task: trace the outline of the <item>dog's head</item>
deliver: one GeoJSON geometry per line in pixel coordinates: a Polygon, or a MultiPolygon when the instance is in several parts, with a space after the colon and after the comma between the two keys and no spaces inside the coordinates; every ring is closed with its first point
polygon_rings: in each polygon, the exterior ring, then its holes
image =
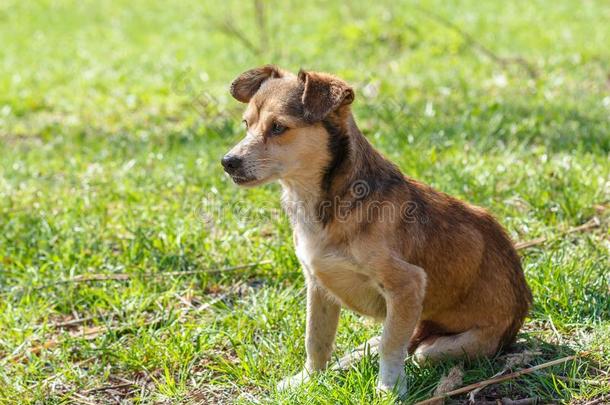
{"type": "Polygon", "coordinates": [[[330,116],[344,116],[354,98],[354,92],[345,82],[329,74],[301,71],[296,76],[271,65],[267,65],[244,72],[233,81],[230,91],[233,97],[239,101],[248,104],[243,119],[246,132],[245,138],[230,150],[222,159],[222,164],[225,170],[237,184],[245,186],[254,186],[278,179],[288,179],[316,171],[321,172],[330,160],[328,145],[330,136],[323,123],[330,116]]]}

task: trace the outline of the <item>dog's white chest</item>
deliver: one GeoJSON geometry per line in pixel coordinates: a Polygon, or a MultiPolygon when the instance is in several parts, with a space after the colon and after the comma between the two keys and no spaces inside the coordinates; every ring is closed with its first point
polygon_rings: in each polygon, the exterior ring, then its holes
{"type": "Polygon", "coordinates": [[[385,302],[374,279],[369,272],[366,265],[362,264],[352,255],[336,248],[329,241],[323,229],[308,232],[296,225],[295,230],[296,253],[310,281],[315,283],[325,289],[340,302],[345,306],[359,313],[381,319],[385,313],[385,302]]]}
{"type": "Polygon", "coordinates": [[[297,225],[295,230],[296,254],[302,264],[310,276],[320,272],[329,271],[333,268],[339,266],[344,267],[349,265],[349,261],[342,257],[337,250],[329,246],[328,240],[324,230],[319,229],[313,230],[306,230],[301,226],[297,225]]]}
{"type": "Polygon", "coordinates": [[[334,244],[328,230],[319,222],[316,212],[317,206],[309,203],[307,198],[288,186],[284,184],[283,205],[291,220],[294,231],[296,255],[301,263],[308,280],[323,288],[341,304],[359,313],[377,318],[383,318],[385,314],[385,301],[374,278],[374,269],[367,264],[367,254],[348,242],[338,246],[334,244]]]}

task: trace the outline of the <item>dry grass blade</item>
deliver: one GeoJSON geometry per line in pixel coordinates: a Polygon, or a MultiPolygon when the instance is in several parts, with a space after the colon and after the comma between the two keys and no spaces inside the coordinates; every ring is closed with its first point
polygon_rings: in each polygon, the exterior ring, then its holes
{"type": "Polygon", "coordinates": [[[501,400],[485,401],[477,401],[476,404],[479,405],[531,405],[539,403],[537,398],[527,398],[515,400],[512,400],[508,398],[502,398],[501,400]]]}
{"type": "MultiPolygon", "coordinates": [[[[598,217],[594,217],[590,220],[582,225],[571,228],[566,231],[560,233],[559,236],[564,236],[570,234],[587,231],[598,227],[602,224],[598,217]]],[[[529,241],[519,242],[515,244],[515,248],[518,250],[526,249],[535,246],[545,243],[549,239],[546,237],[541,237],[529,241]]]]}
{"type": "Polygon", "coordinates": [[[52,323],[46,325],[52,328],[63,328],[80,325],[99,318],[101,316],[86,316],[88,317],[84,317],[67,321],[52,323]]]}
{"type": "Polygon", "coordinates": [[[125,281],[136,277],[147,278],[156,278],[178,276],[183,276],[199,274],[213,274],[250,268],[262,265],[271,264],[270,259],[258,262],[245,264],[234,266],[219,268],[211,268],[195,270],[150,273],[132,274],[125,273],[109,274],[87,274],[76,276],[72,278],[55,282],[37,287],[34,289],[39,290],[63,284],[104,281],[125,281]]]}
{"type": "Polygon", "coordinates": [[[234,291],[229,291],[227,292],[222,294],[216,297],[215,298],[199,307],[196,308],[197,311],[202,311],[207,309],[228,297],[228,295],[232,293],[234,291]]]}
{"type": "Polygon", "coordinates": [[[73,393],[72,395],[71,393],[71,398],[74,402],[87,405],[97,405],[97,403],[82,395],[77,393],[73,393]]]}
{"type": "Polygon", "coordinates": [[[92,393],[110,390],[115,390],[124,388],[128,388],[134,386],[134,383],[129,382],[127,383],[122,383],[118,384],[110,385],[94,388],[84,391],[83,392],[84,396],[92,393]]]}
{"type": "Polygon", "coordinates": [[[610,400],[610,396],[606,395],[586,403],[585,405],[592,405],[605,404],[609,403],[606,401],[610,400]]]}
{"type": "Polygon", "coordinates": [[[232,271],[250,268],[273,263],[271,260],[262,260],[264,261],[250,263],[234,266],[219,268],[203,269],[199,270],[183,271],[166,272],[154,273],[147,273],[142,276],[147,277],[151,277],[174,276],[193,275],[202,273],[209,274],[219,273],[228,271],[232,271]]]}

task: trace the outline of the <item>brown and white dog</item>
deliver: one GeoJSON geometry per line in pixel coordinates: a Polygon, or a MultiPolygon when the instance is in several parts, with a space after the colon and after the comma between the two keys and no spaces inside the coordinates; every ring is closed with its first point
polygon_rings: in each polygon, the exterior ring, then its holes
{"type": "Polygon", "coordinates": [[[369,144],[356,125],[350,109],[354,96],[354,90],[342,80],[324,73],[300,71],[297,76],[269,65],[247,71],[234,80],[230,90],[233,97],[248,105],[243,117],[248,135],[222,159],[222,165],[236,183],[243,186],[252,186],[278,180],[283,188],[282,203],[292,222],[296,252],[303,268],[307,286],[306,363],[302,372],[280,383],[279,389],[305,381],[311,373],[325,368],[330,359],[341,306],[383,321],[383,331],[379,345],[380,369],[378,388],[383,391],[396,389],[399,394],[406,392],[404,361],[408,351],[419,361],[465,356],[469,358],[492,355],[513,341],[525,318],[532,299],[515,248],[500,224],[484,209],[465,203],[405,176],[369,144]]]}

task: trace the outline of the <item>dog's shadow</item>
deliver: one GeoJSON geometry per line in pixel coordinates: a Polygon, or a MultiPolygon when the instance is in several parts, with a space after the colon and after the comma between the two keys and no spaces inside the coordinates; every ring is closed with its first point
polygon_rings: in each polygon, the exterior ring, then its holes
{"type": "MultiPolygon", "coordinates": [[[[446,362],[433,367],[435,377],[441,378],[435,382],[428,380],[434,388],[429,391],[428,397],[433,396],[438,387],[440,379],[447,377],[453,367],[459,367],[463,372],[463,380],[452,389],[486,381],[498,375],[506,376],[512,373],[529,369],[562,359],[561,363],[513,377],[504,382],[488,385],[477,391],[475,395],[464,394],[448,398],[445,404],[465,404],[470,403],[481,404],[514,403],[525,404],[546,403],[558,401],[570,401],[576,392],[580,392],[584,385],[590,385],[589,389],[595,389],[601,377],[608,378],[601,366],[589,354],[579,353],[566,344],[552,343],[548,340],[529,333],[521,335],[516,343],[492,358],[461,362],[446,362]]],[[[421,396],[411,401],[407,399],[406,404],[423,400],[421,396]]]]}
{"type": "MultiPolygon", "coordinates": [[[[410,356],[406,361],[407,374],[409,378],[409,390],[405,397],[397,398],[398,402],[413,404],[468,385],[486,381],[500,375],[505,376],[515,372],[542,365],[555,360],[569,358],[567,361],[515,377],[503,382],[487,385],[472,395],[468,393],[452,396],[445,399],[445,404],[484,404],[511,403],[525,404],[546,403],[557,401],[570,401],[577,392],[582,392],[583,385],[587,386],[584,391],[594,390],[609,377],[607,372],[590,356],[585,353],[579,353],[566,344],[552,343],[531,333],[520,334],[518,341],[492,358],[484,358],[468,361],[447,360],[434,364],[417,365],[410,356]],[[441,381],[445,383],[445,391],[439,392],[441,381]]],[[[376,347],[379,338],[374,338],[337,360],[331,368],[336,372],[335,377],[341,380],[350,369],[361,373],[365,370],[376,372],[378,357],[376,347]]]]}

